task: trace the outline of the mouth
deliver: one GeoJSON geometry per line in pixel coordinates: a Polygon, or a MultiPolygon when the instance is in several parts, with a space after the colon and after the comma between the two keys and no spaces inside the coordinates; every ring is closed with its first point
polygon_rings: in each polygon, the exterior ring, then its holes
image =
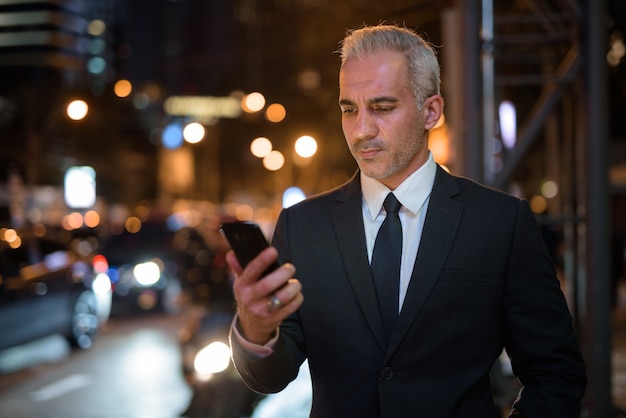
{"type": "Polygon", "coordinates": [[[362,149],[358,151],[359,156],[363,159],[372,159],[376,157],[383,150],[379,149],[362,149]]]}

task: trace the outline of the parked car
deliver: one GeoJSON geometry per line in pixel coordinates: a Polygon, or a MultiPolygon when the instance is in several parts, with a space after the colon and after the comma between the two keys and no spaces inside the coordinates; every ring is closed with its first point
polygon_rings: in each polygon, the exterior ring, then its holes
{"type": "Polygon", "coordinates": [[[167,313],[177,313],[180,308],[180,300],[184,291],[194,293],[210,275],[213,255],[198,232],[187,227],[171,231],[164,222],[147,221],[143,223],[137,232],[124,231],[118,235],[114,235],[102,245],[98,252],[106,258],[109,264],[108,274],[111,279],[113,290],[112,314],[117,315],[149,311],[159,311],[167,313]]]}
{"type": "MultiPolygon", "coordinates": [[[[55,334],[63,334],[73,346],[83,349],[89,348],[109,317],[111,302],[111,287],[109,279],[103,269],[97,271],[94,267],[94,263],[79,256],[62,243],[51,239],[23,236],[13,230],[2,229],[0,236],[0,350],[12,347],[55,334]],[[7,234],[12,237],[7,241],[7,234]]],[[[100,264],[107,261],[102,259],[98,260],[100,264]]]]}

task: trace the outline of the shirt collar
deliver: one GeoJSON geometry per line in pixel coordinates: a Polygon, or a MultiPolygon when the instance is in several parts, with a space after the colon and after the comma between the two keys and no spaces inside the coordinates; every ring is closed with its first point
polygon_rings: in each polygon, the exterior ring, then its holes
{"type": "MultiPolygon", "coordinates": [[[[433,186],[436,172],[436,164],[431,153],[429,153],[429,157],[426,163],[413,173],[398,186],[393,192],[404,208],[415,214],[418,212],[430,194],[433,186]]],[[[364,201],[368,208],[372,221],[376,218],[381,211],[382,205],[386,196],[391,190],[379,181],[375,179],[368,177],[361,171],[360,176],[361,185],[364,201]]]]}

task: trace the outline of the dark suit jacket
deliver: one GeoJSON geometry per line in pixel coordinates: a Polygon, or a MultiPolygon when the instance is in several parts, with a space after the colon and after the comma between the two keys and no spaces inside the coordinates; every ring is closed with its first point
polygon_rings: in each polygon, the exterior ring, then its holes
{"type": "Polygon", "coordinates": [[[418,417],[498,418],[490,390],[489,371],[505,346],[515,372],[524,387],[515,408],[520,417],[577,417],[586,382],[585,373],[570,315],[539,228],[527,202],[449,174],[438,167],[414,270],[397,326],[387,346],[368,261],[361,211],[362,198],[358,174],[343,186],[281,211],[273,239],[283,262],[290,261],[297,267],[295,276],[302,282],[304,299],[301,309],[282,324],[274,353],[263,360],[249,355],[232,338],[234,365],[252,389],[266,393],[280,391],[294,378],[305,356],[309,361],[314,393],[311,416],[320,418],[373,417],[397,418],[418,417]]]}

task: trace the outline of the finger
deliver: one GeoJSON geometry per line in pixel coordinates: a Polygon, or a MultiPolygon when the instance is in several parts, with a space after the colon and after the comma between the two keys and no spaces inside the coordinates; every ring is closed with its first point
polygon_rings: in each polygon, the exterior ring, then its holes
{"type": "Polygon", "coordinates": [[[285,284],[278,289],[274,291],[273,295],[277,297],[283,304],[288,303],[292,299],[299,293],[301,293],[302,288],[301,284],[298,280],[294,278],[290,278],[285,284]]]}
{"type": "Polygon", "coordinates": [[[251,284],[254,283],[260,279],[262,274],[268,266],[276,260],[278,256],[277,250],[273,247],[269,247],[264,250],[245,266],[241,266],[235,254],[231,249],[226,255],[226,260],[238,279],[247,284],[251,284]]]}
{"type": "Polygon", "coordinates": [[[278,257],[278,252],[275,248],[270,246],[262,251],[251,261],[248,264],[244,269],[244,274],[255,276],[255,280],[262,278],[261,276],[270,265],[275,262],[278,257]]]}
{"type": "Polygon", "coordinates": [[[284,308],[295,300],[302,296],[301,291],[302,287],[298,279],[292,278],[282,287],[268,296],[266,303],[266,308],[268,312],[272,313],[284,308]]]}
{"type": "Polygon", "coordinates": [[[279,316],[280,322],[288,316],[299,309],[302,304],[304,300],[303,293],[299,292],[291,299],[281,303],[280,309],[273,314],[279,316]]]}
{"type": "Polygon", "coordinates": [[[234,253],[235,252],[231,250],[227,252],[225,256],[227,263],[235,275],[237,275],[241,274],[242,270],[243,270],[238,261],[234,253]]]}

